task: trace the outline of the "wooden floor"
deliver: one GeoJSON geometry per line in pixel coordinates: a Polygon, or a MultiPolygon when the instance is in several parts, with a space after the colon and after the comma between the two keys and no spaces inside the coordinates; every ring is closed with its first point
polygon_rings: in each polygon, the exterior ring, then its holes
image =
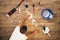
{"type": "MultiPolygon", "coordinates": [[[[29,10],[34,16],[34,20],[35,18],[38,23],[38,27],[36,27],[41,29],[42,27],[41,28],[40,24],[45,25],[46,25],[50,28],[51,32],[50,30],[51,37],[47,36],[49,35],[44,35],[41,30],[40,33],[39,33],[35,35],[29,39],[27,40],[60,40],[60,0],[25,0],[21,5],[19,8],[23,9],[22,10],[21,12],[17,11],[11,16],[9,18],[6,16],[8,12],[12,9],[17,6],[17,4],[22,0],[0,0],[0,40],[8,40],[15,27],[17,26],[19,20],[22,19],[25,14],[25,12],[23,12],[27,9],[23,6],[27,3],[29,4],[29,10]],[[41,13],[42,10],[46,8],[49,8],[53,11],[54,15],[54,17],[50,20],[48,21],[42,18],[41,13]],[[35,4],[36,5],[35,10],[37,12],[33,13],[32,4],[35,4]],[[39,5],[38,2],[40,2],[44,5],[39,5]],[[38,7],[38,11],[37,9],[38,7]]],[[[32,24],[31,20],[27,21],[26,21],[25,25],[27,25],[28,29],[27,33],[29,34],[29,32],[31,32],[35,30],[37,28],[32,24]]]]}

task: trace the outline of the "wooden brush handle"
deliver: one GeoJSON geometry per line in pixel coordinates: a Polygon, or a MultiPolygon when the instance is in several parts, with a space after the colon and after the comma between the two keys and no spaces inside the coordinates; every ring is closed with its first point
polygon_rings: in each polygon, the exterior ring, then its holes
{"type": "Polygon", "coordinates": [[[17,5],[16,9],[17,8],[22,4],[24,0],[23,0],[17,5]]]}
{"type": "Polygon", "coordinates": [[[17,6],[17,7],[12,9],[8,14],[10,16],[15,13],[17,8],[21,5],[24,0],[22,0],[17,6]]]}
{"type": "Polygon", "coordinates": [[[33,11],[35,14],[35,5],[33,3],[32,8],[33,6],[33,11]]]}
{"type": "Polygon", "coordinates": [[[25,23],[26,19],[27,18],[23,18],[19,24],[17,25],[21,26],[25,23]]]}
{"type": "Polygon", "coordinates": [[[19,24],[19,26],[22,26],[29,17],[31,15],[27,14],[26,14],[19,24]]]}

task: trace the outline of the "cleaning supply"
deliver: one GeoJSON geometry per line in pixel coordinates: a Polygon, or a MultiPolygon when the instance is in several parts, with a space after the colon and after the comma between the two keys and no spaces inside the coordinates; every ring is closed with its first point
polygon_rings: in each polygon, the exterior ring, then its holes
{"type": "Polygon", "coordinates": [[[43,9],[41,14],[44,19],[48,20],[52,19],[54,14],[53,14],[52,10],[48,9],[43,9]]]}
{"type": "Polygon", "coordinates": [[[49,37],[52,35],[49,34],[50,30],[48,27],[49,26],[43,26],[42,31],[43,33],[49,35],[49,37]]]}
{"type": "Polygon", "coordinates": [[[14,8],[9,12],[8,11],[7,17],[11,16],[13,14],[17,11],[16,9],[25,1],[23,0],[16,6],[18,7],[14,8]]]}
{"type": "Polygon", "coordinates": [[[26,10],[28,11],[29,7],[27,2],[25,5],[26,10]]]}

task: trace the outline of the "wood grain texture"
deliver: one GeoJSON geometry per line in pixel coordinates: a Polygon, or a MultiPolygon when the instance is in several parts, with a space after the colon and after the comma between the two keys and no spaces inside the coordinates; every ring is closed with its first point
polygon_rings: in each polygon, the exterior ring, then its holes
{"type": "MultiPolygon", "coordinates": [[[[41,32],[35,35],[34,36],[27,40],[60,40],[60,0],[25,0],[19,8],[21,8],[22,10],[20,13],[19,11],[16,11],[15,14],[12,15],[12,16],[10,16],[9,18],[6,16],[9,11],[18,5],[21,0],[0,0],[0,40],[8,40],[11,35],[11,34],[16,26],[16,25],[18,25],[20,19],[21,20],[24,16],[26,12],[24,12],[26,9],[24,6],[27,3],[29,4],[29,10],[34,15],[34,19],[38,22],[38,28],[43,28],[40,26],[41,23],[42,25],[47,25],[49,27],[51,31],[50,31],[51,37],[48,36],[48,35],[45,35],[40,31],[41,32]],[[50,8],[53,11],[54,14],[54,17],[52,19],[48,21],[42,18],[42,16],[41,16],[41,12],[43,9],[45,9],[45,8],[50,8]],[[35,4],[37,6],[35,7],[36,13],[33,13],[32,4],[35,4]],[[38,5],[38,2],[41,2],[42,3],[42,5],[38,5]],[[38,8],[38,10],[36,10],[36,8],[38,8]],[[44,5],[42,6],[42,5],[44,5]]],[[[31,32],[34,31],[36,29],[35,25],[32,24],[31,20],[28,20],[25,22],[25,25],[29,26],[27,27],[28,28],[27,33],[29,34],[29,32],[31,32]]]]}

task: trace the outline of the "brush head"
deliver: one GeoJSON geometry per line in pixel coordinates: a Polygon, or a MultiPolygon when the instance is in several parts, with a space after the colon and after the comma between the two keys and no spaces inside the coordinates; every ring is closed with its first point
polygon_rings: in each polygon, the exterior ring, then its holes
{"type": "Polygon", "coordinates": [[[34,3],[32,6],[35,7],[34,3]]]}
{"type": "Polygon", "coordinates": [[[9,15],[10,16],[16,12],[16,8],[13,8],[9,13],[8,11],[7,17],[9,15]]]}

